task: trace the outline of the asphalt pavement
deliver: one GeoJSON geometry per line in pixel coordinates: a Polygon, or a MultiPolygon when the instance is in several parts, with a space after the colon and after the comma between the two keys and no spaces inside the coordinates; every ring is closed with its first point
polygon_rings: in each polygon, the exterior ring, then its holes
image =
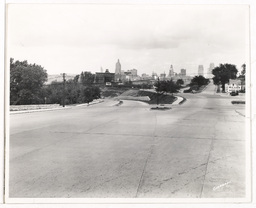
{"type": "Polygon", "coordinates": [[[36,112],[27,114],[16,114],[10,115],[9,165],[9,198],[62,198],[89,198],[94,197],[135,198],[243,198],[246,194],[246,176],[245,171],[246,149],[244,105],[234,105],[230,102],[235,98],[228,96],[220,96],[214,93],[214,85],[210,84],[203,93],[195,94],[180,94],[188,100],[181,105],[175,105],[169,110],[164,111],[150,110],[150,106],[142,102],[130,101],[123,101],[123,105],[116,105],[116,101],[110,100],[91,106],[83,106],[57,111],[36,112]]]}

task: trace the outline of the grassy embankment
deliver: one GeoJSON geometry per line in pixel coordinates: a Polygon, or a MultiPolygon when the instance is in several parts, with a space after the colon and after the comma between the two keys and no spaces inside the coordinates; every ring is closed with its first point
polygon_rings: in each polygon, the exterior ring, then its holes
{"type": "Polygon", "coordinates": [[[157,104],[157,99],[159,102],[159,104],[172,104],[177,98],[171,95],[167,94],[160,94],[158,95],[157,93],[149,91],[137,90],[128,90],[120,95],[119,98],[129,100],[134,100],[141,101],[145,102],[149,104],[157,104]]]}
{"type": "Polygon", "coordinates": [[[32,110],[47,109],[51,109],[60,107],[60,105],[58,104],[40,104],[38,105],[11,105],[10,107],[10,111],[21,111],[32,110]]]}

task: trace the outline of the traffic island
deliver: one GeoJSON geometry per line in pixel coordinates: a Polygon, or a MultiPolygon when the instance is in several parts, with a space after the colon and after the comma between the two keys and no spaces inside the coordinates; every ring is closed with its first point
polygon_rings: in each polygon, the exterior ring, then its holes
{"type": "Polygon", "coordinates": [[[173,109],[171,107],[159,106],[155,107],[152,107],[149,109],[154,110],[162,110],[163,111],[173,109]]]}
{"type": "Polygon", "coordinates": [[[238,101],[233,101],[230,103],[235,104],[245,104],[245,101],[240,101],[242,100],[238,101]]]}
{"type": "Polygon", "coordinates": [[[123,101],[118,101],[120,102],[115,105],[115,106],[119,106],[123,104],[123,101]]]}

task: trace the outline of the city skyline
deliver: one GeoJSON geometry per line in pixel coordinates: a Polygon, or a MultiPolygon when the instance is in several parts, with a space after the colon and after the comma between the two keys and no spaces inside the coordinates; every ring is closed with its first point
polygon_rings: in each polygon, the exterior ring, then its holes
{"type": "Polygon", "coordinates": [[[222,63],[236,64],[238,71],[247,60],[248,18],[248,6],[204,6],[193,5],[188,6],[168,5],[69,5],[34,5],[30,4],[22,5],[9,5],[8,12],[8,31],[7,48],[8,56],[21,61],[26,60],[30,63],[35,63],[44,67],[50,75],[62,73],[79,74],[83,71],[99,72],[102,68],[114,72],[117,59],[120,59],[123,70],[137,69],[139,74],[168,73],[171,64],[178,73],[183,68],[187,70],[187,74],[197,74],[198,65],[203,65],[206,71],[211,63],[218,65],[222,63]],[[236,24],[232,24],[235,20],[236,24]]]}

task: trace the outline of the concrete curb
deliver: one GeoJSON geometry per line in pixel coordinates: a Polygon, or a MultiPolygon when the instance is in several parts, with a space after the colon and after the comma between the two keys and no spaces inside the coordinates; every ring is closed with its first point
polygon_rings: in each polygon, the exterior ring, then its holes
{"type": "Polygon", "coordinates": [[[17,111],[10,111],[10,115],[17,114],[29,113],[40,112],[48,111],[61,110],[69,109],[74,107],[87,106],[88,106],[104,102],[104,100],[99,100],[101,101],[95,101],[88,104],[86,103],[87,104],[82,104],[71,106],[62,107],[47,109],[41,109],[33,110],[17,111]]]}
{"type": "Polygon", "coordinates": [[[176,99],[177,98],[171,105],[178,105],[183,103],[184,102],[184,98],[180,96],[175,95],[176,99]]]}
{"type": "Polygon", "coordinates": [[[183,100],[179,102],[179,105],[184,104],[182,103],[186,102],[187,99],[181,96],[179,96],[183,98],[183,100]]]}
{"type": "Polygon", "coordinates": [[[79,104],[74,106],[74,107],[87,106],[88,106],[101,103],[105,101],[103,100],[98,100],[100,101],[95,101],[88,104],[88,103],[79,104]]]}
{"type": "Polygon", "coordinates": [[[72,107],[62,107],[60,108],[45,109],[41,109],[33,110],[19,111],[10,111],[10,115],[15,114],[31,113],[36,112],[52,111],[57,110],[62,110],[69,109],[72,107]]]}

